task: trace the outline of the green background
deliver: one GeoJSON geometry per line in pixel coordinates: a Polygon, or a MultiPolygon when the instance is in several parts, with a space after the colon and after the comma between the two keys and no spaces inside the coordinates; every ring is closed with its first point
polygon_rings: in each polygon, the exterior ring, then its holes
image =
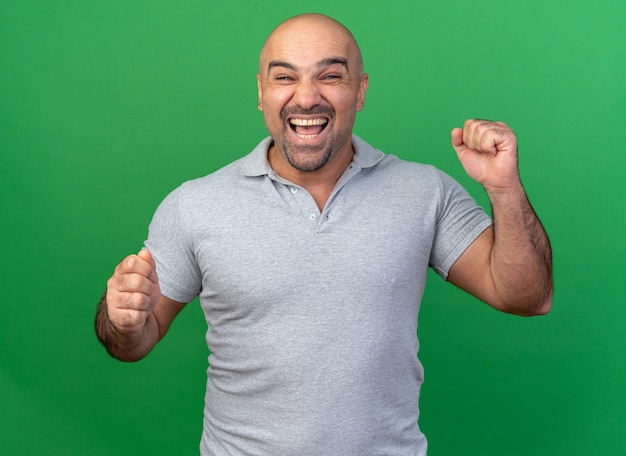
{"type": "Polygon", "coordinates": [[[449,144],[449,131],[470,116],[507,121],[518,133],[524,184],[550,235],[554,251],[556,288],[553,311],[546,317],[526,319],[498,313],[431,275],[420,318],[421,357],[426,369],[420,424],[430,440],[430,455],[626,455],[626,313],[624,183],[626,179],[626,3],[622,0],[318,1],[313,4],[280,1],[216,2],[208,0],[158,1],[0,0],[0,453],[8,455],[196,455],[201,428],[207,350],[204,344],[204,322],[197,302],[184,310],[159,348],[140,363],[126,364],[110,359],[92,335],[94,308],[117,261],[141,247],[151,215],[162,198],[182,181],[204,175],[249,152],[266,133],[256,105],[256,65],[261,44],[274,25],[292,15],[314,9],[344,21],[359,40],[371,80],[366,104],[354,130],[376,147],[408,159],[436,164],[462,182],[485,205],[483,190],[466,177],[449,144]]]}

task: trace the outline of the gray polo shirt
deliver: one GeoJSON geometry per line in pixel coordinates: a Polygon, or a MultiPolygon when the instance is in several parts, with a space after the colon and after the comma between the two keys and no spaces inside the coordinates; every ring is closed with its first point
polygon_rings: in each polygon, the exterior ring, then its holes
{"type": "Polygon", "coordinates": [[[492,221],[455,180],[431,166],[408,162],[380,152],[354,135],[354,157],[321,213],[312,197],[304,189],[277,176],[266,159],[271,140],[266,138],[247,156],[210,175],[184,184],[163,200],[152,221],[146,246],[156,259],[162,294],[172,299],[186,303],[199,296],[208,326],[206,338],[210,353],[201,451],[203,455],[425,455],[426,441],[418,426],[418,398],[424,372],[418,358],[417,320],[429,265],[446,279],[449,267],[492,221]]]}

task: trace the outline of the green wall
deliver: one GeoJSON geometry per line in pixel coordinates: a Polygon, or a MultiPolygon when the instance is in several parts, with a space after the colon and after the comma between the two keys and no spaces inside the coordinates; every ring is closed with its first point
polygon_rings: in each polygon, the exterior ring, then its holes
{"type": "Polygon", "coordinates": [[[94,309],[113,268],[122,257],[139,249],[156,204],[180,182],[208,173],[248,152],[266,132],[256,105],[256,62],[261,43],[274,25],[286,17],[312,9],[335,16],[351,28],[361,45],[371,81],[366,106],[357,119],[356,132],[384,151],[439,166],[465,184],[481,203],[487,203],[481,189],[466,178],[449,143],[449,131],[469,116],[507,121],[519,134],[522,180],[553,241],[556,285],[553,311],[546,317],[527,319],[496,313],[432,275],[420,318],[421,357],[426,369],[420,424],[430,439],[430,455],[626,455],[626,267],[624,184],[626,180],[626,4],[623,0],[413,1],[317,1],[314,5],[283,1],[215,2],[210,0],[0,1],[0,452],[9,455],[196,455],[200,431],[207,350],[203,343],[204,322],[196,302],[184,311],[158,349],[138,364],[124,364],[108,358],[91,331],[94,309]]]}

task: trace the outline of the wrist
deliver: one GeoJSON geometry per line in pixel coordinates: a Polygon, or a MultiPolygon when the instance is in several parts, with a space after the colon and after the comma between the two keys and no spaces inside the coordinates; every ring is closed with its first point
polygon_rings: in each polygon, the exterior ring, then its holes
{"type": "Polygon", "coordinates": [[[526,195],[525,190],[520,180],[516,179],[512,184],[504,186],[494,185],[489,185],[485,184],[483,186],[488,196],[492,202],[500,200],[516,200],[520,198],[526,199],[526,195]]]}

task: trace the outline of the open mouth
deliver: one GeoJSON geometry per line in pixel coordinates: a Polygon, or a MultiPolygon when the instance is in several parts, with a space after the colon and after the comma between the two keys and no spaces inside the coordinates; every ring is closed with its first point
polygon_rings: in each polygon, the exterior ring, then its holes
{"type": "Polygon", "coordinates": [[[299,137],[303,139],[311,139],[317,136],[325,129],[328,124],[328,118],[312,118],[310,119],[296,118],[289,119],[289,124],[292,130],[299,137]]]}

